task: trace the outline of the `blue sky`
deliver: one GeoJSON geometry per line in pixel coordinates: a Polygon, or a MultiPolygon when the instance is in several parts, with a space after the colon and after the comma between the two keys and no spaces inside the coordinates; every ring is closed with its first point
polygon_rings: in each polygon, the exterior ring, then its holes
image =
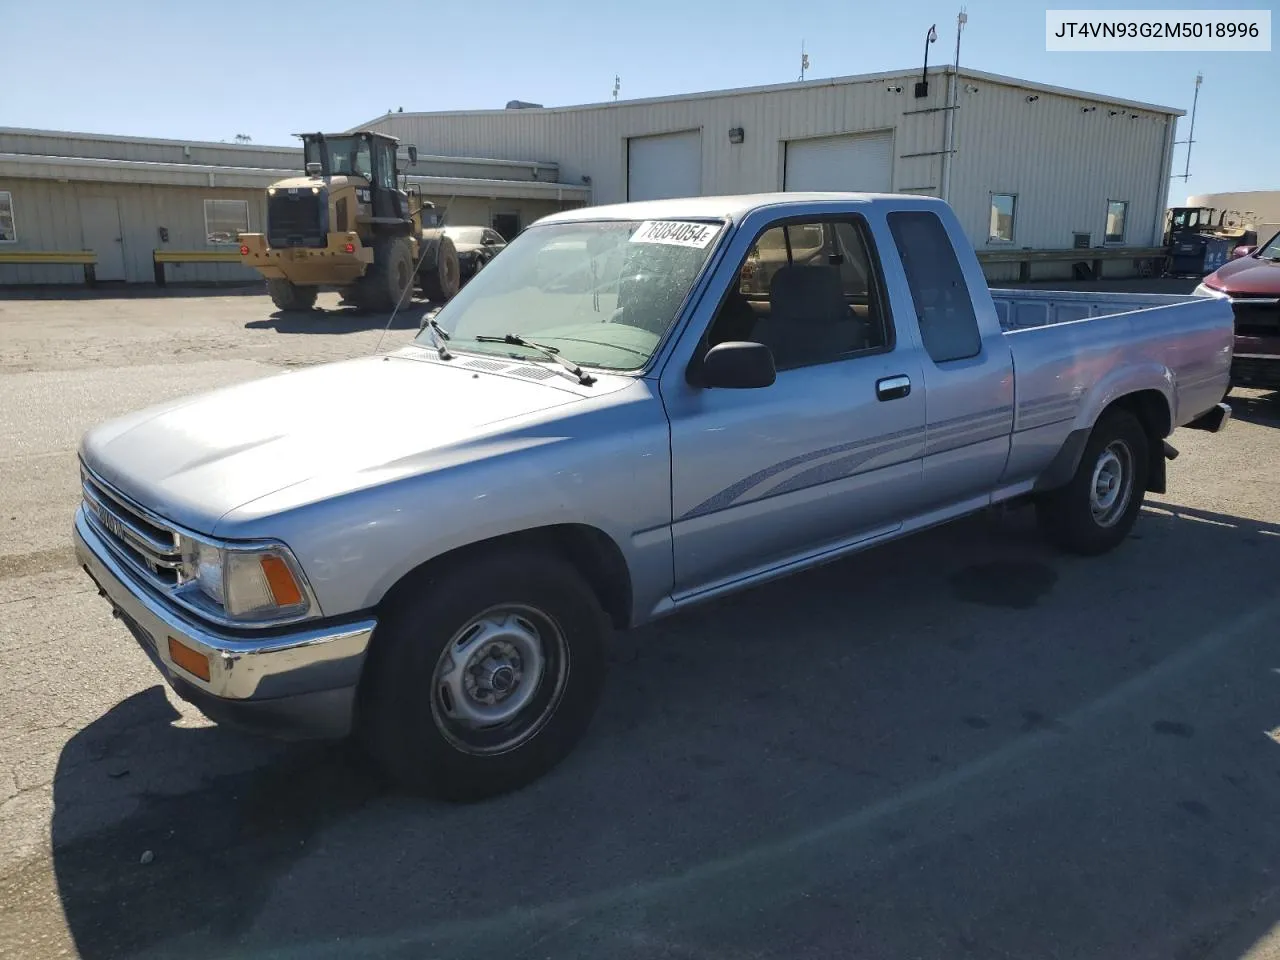
{"type": "MultiPolygon", "coordinates": [[[[918,66],[928,25],[939,24],[931,62],[951,59],[958,0],[918,0],[903,4],[849,0],[643,0],[639,2],[544,0],[441,3],[405,0],[180,3],[175,0],[65,0],[61,3],[7,3],[4,34],[9,81],[0,92],[0,125],[219,141],[244,132],[256,143],[289,143],[296,130],[347,128],[399,106],[407,111],[500,107],[513,97],[553,105],[608,100],[616,73],[623,99],[796,80],[802,39],[811,59],[810,79],[918,66]],[[366,59],[343,59],[338,53],[368,49],[366,59]]],[[[1260,121],[1280,115],[1269,91],[1280,72],[1279,53],[1045,53],[1044,4],[1018,0],[969,0],[961,63],[972,68],[1190,110],[1196,70],[1204,72],[1189,182],[1174,179],[1171,196],[1244,189],[1280,189],[1274,158],[1280,151],[1280,125],[1260,121]]],[[[1256,0],[1178,4],[1165,0],[1170,9],[1267,9],[1256,0]]],[[[1141,9],[1151,4],[1057,1],[1053,8],[1141,9]]],[[[1183,171],[1183,146],[1174,157],[1175,172],[1183,171]]]]}

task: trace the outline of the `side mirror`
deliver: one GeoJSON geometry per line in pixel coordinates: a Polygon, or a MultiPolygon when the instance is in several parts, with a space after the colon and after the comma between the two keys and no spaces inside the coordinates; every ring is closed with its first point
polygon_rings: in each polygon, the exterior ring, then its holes
{"type": "Polygon", "coordinates": [[[1231,254],[1231,258],[1234,259],[1250,255],[1254,252],[1255,247],[1251,246],[1242,245],[1234,248],[1231,254]]]}
{"type": "Polygon", "coordinates": [[[418,153],[416,145],[408,145],[408,156],[410,165],[416,164],[418,159],[418,153]]]}
{"type": "Polygon", "coordinates": [[[702,387],[744,389],[768,387],[776,381],[776,368],[772,353],[767,346],[754,342],[730,341],[715,345],[704,355],[698,378],[702,387]]]}

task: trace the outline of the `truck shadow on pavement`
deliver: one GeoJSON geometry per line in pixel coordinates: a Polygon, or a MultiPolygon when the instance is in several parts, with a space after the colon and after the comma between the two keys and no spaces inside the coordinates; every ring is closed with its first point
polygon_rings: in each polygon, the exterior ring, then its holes
{"type": "Polygon", "coordinates": [[[1226,400],[1232,410],[1232,418],[1247,422],[1263,425],[1280,425],[1280,392],[1262,391],[1251,391],[1247,395],[1239,391],[1234,391],[1226,400]]]}
{"type": "Polygon", "coordinates": [[[77,734],[63,750],[54,784],[53,861],[65,918],[81,957],[614,957],[1049,956],[1214,958],[1239,955],[1280,918],[1274,869],[1280,846],[1280,746],[1267,732],[1280,728],[1280,653],[1275,652],[1280,527],[1153,502],[1122,549],[1093,561],[1058,556],[1042,546],[1025,511],[976,518],[724,600],[618,638],[602,709],[587,740],[557,771],[521,792],[473,806],[453,806],[390,794],[338,745],[273,745],[211,727],[180,729],[159,686],[132,696],[77,734]]]}
{"type": "Polygon", "coordinates": [[[267,329],[284,334],[347,334],[387,328],[393,330],[417,330],[423,317],[437,309],[437,305],[415,301],[400,308],[389,327],[390,312],[367,312],[348,307],[329,310],[317,308],[307,311],[273,312],[268,318],[246,322],[245,329],[267,329]]]}

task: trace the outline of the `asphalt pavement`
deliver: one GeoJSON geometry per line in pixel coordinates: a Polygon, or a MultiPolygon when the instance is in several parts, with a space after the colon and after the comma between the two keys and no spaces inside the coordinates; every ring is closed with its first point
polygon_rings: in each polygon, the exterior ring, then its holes
{"type": "Polygon", "coordinates": [[[0,958],[426,958],[1050,958],[1210,960],[1280,956],[1280,599],[1280,398],[1244,390],[1232,398],[1237,419],[1219,436],[1178,431],[1168,494],[1150,498],[1131,541],[1101,559],[1064,558],[1042,544],[1026,511],[982,515],[617,636],[603,706],[584,744],[551,775],[516,794],[464,807],[389,793],[342,745],[280,744],[221,730],[173,697],[74,562],[68,535],[78,496],[74,444],[91,424],[160,399],[397,344],[417,331],[416,311],[387,321],[336,310],[282,320],[257,293],[178,293],[166,296],[0,297],[0,958]]]}

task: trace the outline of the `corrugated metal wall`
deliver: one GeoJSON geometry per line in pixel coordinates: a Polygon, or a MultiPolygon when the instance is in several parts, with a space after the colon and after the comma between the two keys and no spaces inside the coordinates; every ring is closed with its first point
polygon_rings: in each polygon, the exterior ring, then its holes
{"type": "MultiPolygon", "coordinates": [[[[0,190],[9,190],[13,196],[18,243],[5,245],[5,250],[72,251],[88,249],[81,201],[92,198],[114,198],[119,201],[120,235],[127,281],[150,282],[154,279],[153,250],[165,247],[176,250],[210,250],[205,238],[204,199],[231,199],[248,201],[251,230],[261,229],[266,203],[262,191],[211,188],[197,189],[143,185],[27,180],[0,181],[0,190]],[[168,228],[169,243],[159,241],[159,227],[168,228]]],[[[75,283],[82,280],[82,268],[70,266],[0,264],[0,284],[75,283]]],[[[254,274],[235,263],[169,265],[169,276],[176,281],[226,281],[252,279],[254,274]]]]}
{"type": "MultiPolygon", "coordinates": [[[[236,249],[209,245],[205,240],[204,199],[231,199],[248,201],[250,232],[262,232],[265,222],[265,193],[261,190],[175,187],[127,184],[17,179],[0,181],[0,190],[12,193],[18,242],[1,246],[4,251],[76,251],[93,248],[87,239],[83,200],[95,198],[118,199],[121,244],[127,281],[151,283],[154,279],[153,252],[157,249],[188,250],[236,249]],[[168,229],[168,243],[160,241],[159,227],[168,229]]],[[[448,222],[488,225],[495,213],[515,213],[523,226],[562,207],[554,201],[513,199],[457,198],[427,194],[427,198],[448,211],[448,222]]],[[[0,284],[51,284],[83,282],[82,267],[68,265],[0,264],[0,284]]],[[[167,277],[172,283],[255,281],[257,272],[233,263],[167,264],[167,277]]],[[[88,235],[100,234],[106,225],[89,225],[88,235]]]]}
{"type": "MultiPolygon", "coordinates": [[[[731,194],[782,188],[783,142],[788,139],[899,127],[897,138],[898,154],[941,149],[942,126],[937,113],[902,118],[903,111],[942,103],[942,84],[935,81],[929,100],[913,100],[905,77],[840,85],[816,82],[795,89],[664,101],[557,110],[520,110],[434,115],[395,114],[378,119],[373,126],[433,154],[474,155],[510,159],[533,156],[559,162],[561,181],[574,184],[589,175],[596,203],[622,201],[626,192],[626,141],[629,137],[701,129],[704,191],[731,194]],[[727,132],[734,127],[744,128],[744,143],[731,145],[727,132]],[[893,86],[902,86],[903,93],[886,92],[893,86]]],[[[926,175],[917,161],[904,161],[895,170],[895,183],[910,187],[926,175]]]]}
{"type": "Polygon", "coordinates": [[[1173,122],[1165,115],[978,81],[963,81],[956,116],[955,154],[950,201],[977,248],[1023,247],[1065,249],[1073,246],[1073,232],[1090,233],[1093,245],[1102,245],[1108,200],[1129,201],[1125,243],[1136,247],[1159,243],[1157,227],[1165,207],[1166,144],[1173,122]],[[1013,244],[989,242],[990,193],[1015,193],[1017,201],[1013,244]]]}
{"type": "MultiPolygon", "coordinates": [[[[931,72],[929,96],[917,100],[912,94],[919,73],[857,81],[816,82],[770,90],[574,108],[392,115],[375,120],[372,125],[434,154],[480,155],[503,158],[534,156],[559,161],[562,182],[591,178],[594,203],[621,202],[626,192],[626,141],[629,137],[692,129],[702,130],[703,192],[732,194],[782,189],[786,140],[855,132],[893,130],[895,191],[940,194],[947,76],[931,72]],[[743,127],[744,143],[730,144],[728,130],[743,127]]],[[[1152,244],[1163,207],[1172,121],[1163,113],[1110,106],[1085,99],[962,75],[950,198],[971,238],[980,249],[987,246],[990,192],[1012,192],[1018,195],[1016,247],[1070,248],[1074,231],[1090,232],[1101,243],[1107,199],[1130,201],[1126,242],[1136,245],[1152,244]]]]}
{"type": "MultiPolygon", "coordinates": [[[[302,172],[303,156],[301,147],[239,145],[140,139],[0,128],[0,154],[10,153],[49,157],[95,158],[158,163],[173,163],[302,172]]],[[[447,158],[421,156],[415,166],[402,165],[401,172],[422,176],[462,177],[525,181],[556,182],[558,175],[556,164],[520,157],[497,160],[486,157],[462,157],[455,155],[447,158]]]]}
{"type": "Polygon", "coordinates": [[[301,169],[301,147],[219,144],[87,135],[49,131],[32,131],[10,128],[0,128],[0,153],[22,153],[55,156],[87,157],[139,161],[206,164],[225,166],[301,169]]]}

